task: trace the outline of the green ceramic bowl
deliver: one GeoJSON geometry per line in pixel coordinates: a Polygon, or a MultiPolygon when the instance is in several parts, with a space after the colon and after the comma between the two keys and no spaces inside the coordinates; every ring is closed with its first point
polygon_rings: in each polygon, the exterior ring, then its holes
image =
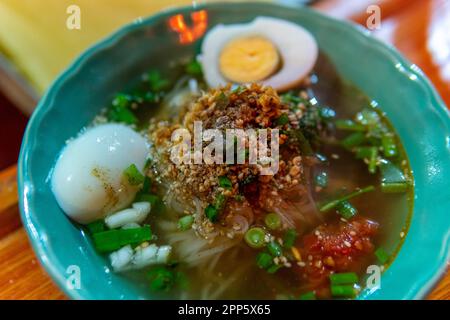
{"type": "MultiPolygon", "coordinates": [[[[191,45],[179,45],[177,34],[168,29],[168,18],[178,13],[188,16],[193,9],[187,7],[162,12],[152,17],[129,24],[83,53],[54,83],[40,102],[30,121],[24,137],[19,163],[20,204],[23,222],[39,259],[52,278],[69,297],[85,299],[129,299],[150,298],[145,287],[134,284],[108,271],[108,262],[94,251],[85,234],[67,219],[57,204],[50,189],[50,176],[57,156],[67,139],[77,134],[111,99],[114,93],[136,82],[142,71],[152,67],[162,68],[170,59],[194,54],[199,41],[191,45]],[[81,287],[71,289],[66,283],[75,269],[70,266],[78,266],[80,273],[81,287]]],[[[442,274],[449,258],[450,214],[450,119],[448,111],[436,92],[420,70],[402,57],[397,51],[376,40],[365,31],[348,23],[337,21],[305,8],[287,7],[270,4],[213,4],[202,7],[208,11],[209,27],[222,23],[236,23],[250,21],[259,15],[273,16],[293,21],[310,30],[318,41],[321,49],[330,57],[343,77],[358,85],[367,95],[376,100],[392,122],[405,146],[415,176],[415,189],[414,210],[409,232],[403,246],[394,262],[383,275],[381,289],[374,292],[364,291],[359,297],[363,299],[402,299],[423,298],[442,274]]]]}

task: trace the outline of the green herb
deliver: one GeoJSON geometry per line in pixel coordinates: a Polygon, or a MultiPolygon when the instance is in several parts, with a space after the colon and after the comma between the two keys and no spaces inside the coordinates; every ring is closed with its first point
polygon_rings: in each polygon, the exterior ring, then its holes
{"type": "Polygon", "coordinates": [[[356,123],[351,120],[345,120],[339,119],[335,121],[336,128],[342,130],[351,131],[355,131],[362,132],[366,131],[366,127],[364,125],[356,123]]]}
{"type": "Polygon", "coordinates": [[[267,271],[269,274],[273,274],[275,273],[280,269],[282,268],[282,265],[278,265],[275,264],[271,265],[268,269],[267,267],[267,271]]]}
{"type": "Polygon", "coordinates": [[[347,273],[337,273],[331,274],[329,275],[330,281],[332,285],[338,285],[353,284],[357,283],[359,279],[358,278],[357,274],[353,272],[349,272],[347,273]]]}
{"type": "Polygon", "coordinates": [[[288,124],[289,122],[289,118],[287,114],[285,113],[282,114],[282,115],[275,120],[276,125],[282,126],[288,124]]]}
{"type": "Polygon", "coordinates": [[[354,298],[356,295],[356,291],[353,285],[331,285],[331,293],[333,297],[352,298],[354,298]]]}
{"type": "Polygon", "coordinates": [[[273,263],[273,257],[269,254],[265,252],[259,252],[256,258],[256,263],[259,268],[264,269],[268,269],[273,263]]]}
{"type": "Polygon", "coordinates": [[[201,77],[203,73],[202,69],[202,65],[196,60],[195,59],[193,60],[187,64],[185,70],[187,74],[197,77],[201,77]]]}
{"type": "Polygon", "coordinates": [[[114,98],[112,102],[112,105],[115,107],[122,108],[124,109],[130,107],[131,104],[133,99],[132,98],[130,95],[119,93],[114,98]]]}
{"type": "Polygon", "coordinates": [[[208,219],[213,223],[217,221],[218,217],[218,212],[217,208],[213,205],[209,204],[205,209],[205,214],[208,219]]]}
{"type": "Polygon", "coordinates": [[[91,235],[92,234],[93,234],[101,232],[105,230],[106,229],[105,225],[104,220],[98,220],[91,223],[86,226],[91,235]]]}
{"type": "Polygon", "coordinates": [[[381,247],[379,247],[374,253],[380,263],[384,264],[388,261],[390,257],[388,253],[381,247]]]}
{"type": "Polygon", "coordinates": [[[225,206],[227,199],[224,194],[218,194],[215,199],[214,204],[214,205],[219,212],[223,210],[225,206]]]}
{"type": "Polygon", "coordinates": [[[336,207],[337,212],[344,218],[348,220],[357,214],[357,211],[355,207],[351,205],[348,201],[341,201],[336,207]]]}
{"type": "Polygon", "coordinates": [[[178,229],[182,231],[190,230],[194,221],[194,217],[191,215],[187,215],[182,217],[178,220],[178,229]]]}
{"type": "Polygon", "coordinates": [[[264,219],[265,224],[268,228],[272,230],[276,230],[280,228],[281,226],[281,220],[278,214],[274,213],[270,213],[266,215],[264,219]]]}
{"type": "Polygon", "coordinates": [[[275,241],[272,241],[267,244],[267,249],[272,256],[278,257],[282,255],[282,248],[279,243],[275,241]]]}
{"type": "Polygon", "coordinates": [[[170,84],[170,83],[167,79],[163,79],[158,71],[154,70],[151,71],[146,74],[146,80],[148,81],[150,88],[152,91],[157,92],[167,89],[170,84]]]}
{"type": "Polygon", "coordinates": [[[242,86],[239,86],[235,87],[232,91],[233,94],[239,95],[247,90],[246,87],[242,86]]]}
{"type": "Polygon", "coordinates": [[[114,122],[118,122],[128,124],[130,125],[135,124],[139,121],[138,120],[137,118],[129,109],[116,106],[112,106],[107,113],[108,122],[109,121],[114,122]]]}
{"type": "Polygon", "coordinates": [[[383,148],[383,152],[385,157],[394,157],[398,155],[398,151],[394,136],[391,134],[384,134],[381,139],[381,143],[383,148]]]}
{"type": "Polygon", "coordinates": [[[381,188],[382,192],[389,193],[402,193],[407,191],[409,187],[409,182],[408,180],[399,168],[397,168],[394,164],[387,160],[383,160],[380,162],[381,180],[381,188]]]}
{"type": "Polygon", "coordinates": [[[265,235],[266,235],[265,231],[261,228],[257,227],[253,227],[248,230],[245,234],[244,238],[246,242],[251,248],[255,248],[255,249],[264,247],[265,243],[265,235]]]}
{"type": "Polygon", "coordinates": [[[361,112],[357,113],[356,117],[356,121],[365,126],[379,126],[380,122],[380,117],[376,111],[368,108],[364,108],[361,112]]]}
{"type": "Polygon", "coordinates": [[[370,173],[374,174],[376,172],[378,157],[378,151],[377,147],[371,147],[370,150],[370,154],[368,166],[369,172],[370,173]]]}
{"type": "Polygon", "coordinates": [[[232,187],[232,183],[230,179],[226,176],[221,176],[217,179],[219,179],[219,186],[226,189],[231,189],[232,187]]]}
{"type": "Polygon", "coordinates": [[[285,234],[283,240],[283,245],[285,248],[289,248],[293,247],[295,243],[298,236],[296,229],[288,229],[285,234]]]}
{"type": "Polygon", "coordinates": [[[153,268],[148,272],[148,276],[151,290],[156,291],[167,291],[171,289],[175,284],[176,277],[174,272],[168,268],[163,266],[158,266],[153,268]]]}
{"type": "Polygon", "coordinates": [[[144,227],[129,229],[118,229],[105,231],[93,234],[93,241],[96,248],[99,252],[109,252],[117,250],[126,245],[135,245],[152,239],[152,234],[151,230],[149,226],[144,226],[144,227]]]}
{"type": "Polygon", "coordinates": [[[360,145],[366,140],[366,136],[365,133],[360,132],[357,132],[353,133],[342,140],[341,145],[347,149],[352,149],[352,148],[360,145]]]}
{"type": "Polygon", "coordinates": [[[337,199],[329,202],[322,206],[321,206],[320,210],[321,212],[325,212],[334,208],[339,204],[344,201],[346,201],[363,194],[374,190],[376,189],[372,186],[368,186],[366,187],[358,190],[354,192],[337,199]]]}
{"type": "Polygon", "coordinates": [[[299,300],[315,300],[317,299],[315,293],[312,291],[305,293],[299,296],[299,300]]]}
{"type": "Polygon", "coordinates": [[[383,193],[402,193],[406,192],[409,188],[409,184],[408,183],[404,183],[398,182],[400,183],[382,183],[381,185],[381,189],[383,193]]]}
{"type": "Polygon", "coordinates": [[[143,183],[143,185],[141,191],[141,192],[145,193],[149,193],[150,191],[151,185],[151,181],[150,177],[146,176],[145,177],[143,183]]]}
{"type": "Polygon", "coordinates": [[[368,159],[371,157],[372,149],[373,147],[367,146],[363,146],[361,147],[357,147],[355,150],[355,155],[357,159],[368,159]]]}
{"type": "Polygon", "coordinates": [[[287,103],[300,104],[298,103],[304,102],[304,99],[300,98],[300,97],[295,95],[291,92],[281,95],[282,102],[287,103]]]}
{"type": "Polygon", "coordinates": [[[127,177],[129,184],[134,185],[138,185],[143,183],[145,179],[144,175],[139,171],[135,164],[131,164],[129,167],[124,170],[124,175],[127,177]]]}

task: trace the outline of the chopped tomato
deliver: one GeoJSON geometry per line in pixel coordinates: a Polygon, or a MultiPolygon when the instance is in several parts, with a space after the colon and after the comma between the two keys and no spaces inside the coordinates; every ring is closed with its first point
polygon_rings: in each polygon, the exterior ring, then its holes
{"type": "Polygon", "coordinates": [[[328,277],[331,272],[361,272],[368,262],[370,258],[368,254],[372,252],[374,248],[372,241],[373,236],[376,234],[378,227],[377,223],[362,217],[358,217],[348,221],[340,221],[334,224],[325,223],[316,228],[313,232],[307,235],[303,239],[303,247],[301,250],[304,265],[300,269],[301,274],[310,283],[311,287],[317,290],[318,294],[326,297],[329,295],[328,288],[328,277]]]}

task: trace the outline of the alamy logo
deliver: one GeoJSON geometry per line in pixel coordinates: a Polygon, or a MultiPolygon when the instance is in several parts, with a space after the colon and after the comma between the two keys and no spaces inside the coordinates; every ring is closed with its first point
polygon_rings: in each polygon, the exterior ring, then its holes
{"type": "Polygon", "coordinates": [[[80,30],[81,28],[81,10],[79,6],[75,5],[71,5],[67,7],[66,12],[69,15],[66,20],[66,25],[67,29],[72,30],[80,30]]]}
{"type": "Polygon", "coordinates": [[[80,267],[76,265],[71,265],[66,269],[66,273],[68,276],[66,280],[66,285],[69,290],[77,290],[81,289],[81,274],[80,267]]]}
{"type": "Polygon", "coordinates": [[[211,129],[203,130],[202,121],[194,121],[194,137],[192,137],[190,131],[183,128],[175,130],[172,134],[171,139],[173,144],[170,157],[172,162],[176,164],[241,164],[248,163],[253,165],[257,165],[261,175],[274,175],[278,172],[279,158],[279,129],[226,129],[225,133],[218,129],[211,129]],[[207,143],[206,147],[203,143],[207,143]]]}

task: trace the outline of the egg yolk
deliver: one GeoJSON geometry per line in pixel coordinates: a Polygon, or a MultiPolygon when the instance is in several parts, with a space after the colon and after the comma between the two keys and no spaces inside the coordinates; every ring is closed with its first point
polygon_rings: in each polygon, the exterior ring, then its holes
{"type": "Polygon", "coordinates": [[[260,36],[250,36],[234,39],[225,45],[220,55],[219,62],[219,66],[223,76],[232,82],[239,83],[257,82],[265,79],[278,70],[280,62],[280,57],[277,49],[274,44],[267,39],[260,36]]]}

